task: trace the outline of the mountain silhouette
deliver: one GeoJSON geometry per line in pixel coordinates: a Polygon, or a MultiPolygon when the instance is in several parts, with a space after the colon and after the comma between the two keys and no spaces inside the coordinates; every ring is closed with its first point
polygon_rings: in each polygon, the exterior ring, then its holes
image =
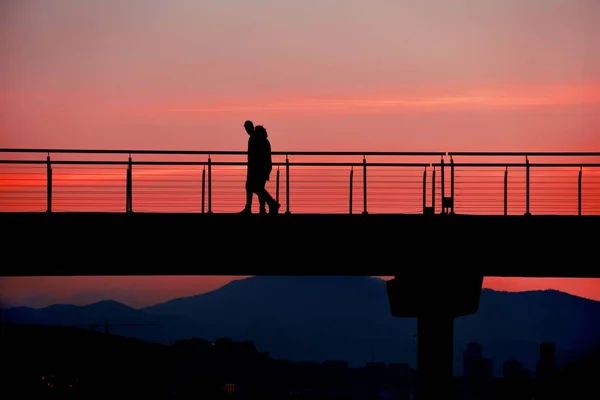
{"type": "MultiPolygon", "coordinates": [[[[259,348],[269,351],[274,358],[297,360],[323,361],[329,359],[344,359],[359,367],[368,361],[408,362],[414,365],[416,348],[416,319],[391,318],[383,279],[367,277],[282,277],[260,276],[234,281],[212,292],[173,300],[137,310],[114,302],[102,302],[83,307],[59,305],[36,310],[20,307],[2,311],[1,319],[13,322],[64,325],[103,323],[105,317],[112,323],[159,323],[160,327],[137,327],[114,329],[112,333],[163,342],[196,337],[212,340],[223,336],[238,340],[253,340],[259,348]]],[[[462,374],[462,352],[469,341],[483,343],[485,356],[493,359],[496,373],[501,371],[503,361],[516,358],[530,368],[534,368],[539,356],[539,342],[546,341],[556,342],[559,363],[592,345],[600,336],[600,303],[552,290],[514,293],[483,290],[479,313],[457,319],[455,326],[455,373],[462,374]]]]}
{"type": "Polygon", "coordinates": [[[83,306],[78,306],[67,304],[58,304],[39,309],[27,307],[18,307],[0,310],[0,320],[21,324],[31,324],[64,326],[95,329],[103,332],[105,320],[108,320],[111,333],[138,338],[153,342],[170,343],[180,338],[179,333],[202,330],[196,322],[183,319],[176,316],[165,316],[157,317],[112,300],[106,300],[83,306]],[[121,326],[110,328],[114,324],[158,324],[158,326],[121,326]]]}

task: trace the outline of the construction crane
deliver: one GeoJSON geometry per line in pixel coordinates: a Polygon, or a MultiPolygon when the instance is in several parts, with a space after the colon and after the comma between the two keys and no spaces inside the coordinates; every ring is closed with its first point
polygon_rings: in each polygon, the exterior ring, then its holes
{"type": "MultiPolygon", "coordinates": [[[[127,323],[113,324],[109,324],[108,320],[106,319],[105,318],[104,327],[104,331],[105,335],[110,333],[110,329],[108,328],[119,327],[150,326],[159,326],[159,324],[153,323],[127,323]]],[[[93,330],[97,329],[100,325],[101,324],[91,324],[90,323],[89,328],[93,330]]]]}

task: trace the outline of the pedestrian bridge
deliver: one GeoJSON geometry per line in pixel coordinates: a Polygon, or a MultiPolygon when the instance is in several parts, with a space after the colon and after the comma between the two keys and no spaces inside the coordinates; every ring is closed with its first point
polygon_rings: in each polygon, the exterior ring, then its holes
{"type": "Polygon", "coordinates": [[[244,205],[245,152],[221,151],[83,150],[57,149],[0,149],[0,220],[7,259],[20,260],[2,267],[2,275],[243,275],[271,274],[375,275],[422,274],[452,275],[458,272],[489,276],[562,276],[585,277],[600,276],[594,242],[600,223],[600,153],[328,152],[273,152],[275,169],[267,187],[282,205],[281,216],[237,215],[244,205]]]}
{"type": "Polygon", "coordinates": [[[402,274],[425,274],[439,276],[462,274],[490,276],[546,277],[599,277],[597,239],[600,216],[495,216],[367,214],[362,215],[297,214],[274,216],[184,213],[0,213],[0,224],[3,234],[3,258],[13,262],[4,262],[0,272],[2,276],[101,275],[351,275],[390,276],[402,274]]]}

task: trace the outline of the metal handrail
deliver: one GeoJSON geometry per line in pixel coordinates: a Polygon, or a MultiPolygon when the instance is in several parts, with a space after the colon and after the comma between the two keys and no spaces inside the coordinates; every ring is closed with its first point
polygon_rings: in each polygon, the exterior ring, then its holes
{"type": "MultiPolygon", "coordinates": [[[[534,151],[528,152],[524,151],[516,152],[449,152],[441,151],[421,152],[399,151],[287,151],[273,151],[272,155],[324,156],[441,156],[499,157],[600,157],[600,152],[544,152],[534,151]]],[[[28,153],[81,154],[120,154],[189,155],[246,155],[247,151],[197,150],[147,150],[135,149],[131,150],[115,149],[77,149],[43,148],[0,148],[0,153],[28,153]]]]}

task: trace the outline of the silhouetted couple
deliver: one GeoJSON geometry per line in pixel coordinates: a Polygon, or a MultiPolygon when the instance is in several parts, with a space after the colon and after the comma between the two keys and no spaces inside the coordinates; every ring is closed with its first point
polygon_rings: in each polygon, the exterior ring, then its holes
{"type": "Polygon", "coordinates": [[[272,169],[271,147],[266,130],[261,124],[255,127],[252,121],[246,121],[243,126],[250,137],[248,143],[248,152],[246,190],[246,205],[242,213],[251,214],[253,197],[253,193],[258,196],[260,208],[260,214],[267,214],[266,206],[268,203],[269,209],[269,214],[278,214],[280,205],[269,193],[265,188],[266,182],[270,180],[270,176],[272,169]]]}

